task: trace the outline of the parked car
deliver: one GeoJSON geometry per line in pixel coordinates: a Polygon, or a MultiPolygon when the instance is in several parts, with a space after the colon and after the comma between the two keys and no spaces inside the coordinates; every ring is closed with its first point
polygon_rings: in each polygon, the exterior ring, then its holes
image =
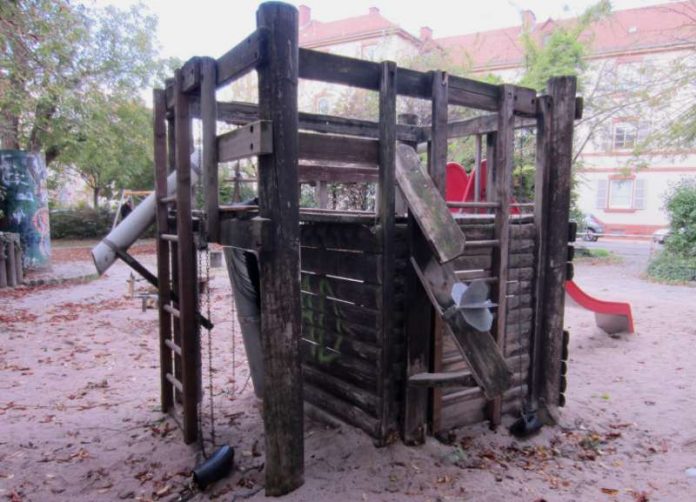
{"type": "Polygon", "coordinates": [[[593,241],[591,242],[597,241],[600,236],[604,234],[604,229],[599,221],[590,214],[585,217],[583,223],[583,229],[581,234],[584,241],[593,241]]]}
{"type": "Polygon", "coordinates": [[[666,238],[670,235],[671,231],[670,227],[667,227],[659,229],[652,234],[652,241],[655,243],[664,244],[666,238]]]}

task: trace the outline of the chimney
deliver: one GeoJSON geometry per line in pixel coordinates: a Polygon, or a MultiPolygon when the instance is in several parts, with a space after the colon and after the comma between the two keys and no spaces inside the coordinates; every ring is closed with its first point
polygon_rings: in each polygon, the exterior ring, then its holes
{"type": "Polygon", "coordinates": [[[522,19],[522,28],[529,31],[533,31],[536,23],[536,19],[535,15],[532,11],[527,9],[522,11],[521,15],[522,19]]]}
{"type": "Polygon", "coordinates": [[[298,9],[299,9],[299,26],[302,27],[310,23],[311,21],[311,8],[305,5],[300,5],[298,9]]]}
{"type": "Polygon", "coordinates": [[[377,7],[370,7],[369,10],[369,15],[373,16],[375,15],[379,15],[380,13],[380,9],[377,7]]]}
{"type": "Polygon", "coordinates": [[[420,40],[424,42],[427,42],[432,40],[433,32],[433,30],[429,27],[425,26],[420,28],[420,40]]]}

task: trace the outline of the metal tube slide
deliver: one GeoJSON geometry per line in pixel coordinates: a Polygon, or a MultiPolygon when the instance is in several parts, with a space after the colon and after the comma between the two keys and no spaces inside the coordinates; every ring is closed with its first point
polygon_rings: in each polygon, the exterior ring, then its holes
{"type": "MultiPolygon", "coordinates": [[[[108,242],[124,252],[155,222],[156,196],[154,192],[147,197],[97,245],[93,248],[91,252],[97,271],[101,276],[116,260],[116,253],[108,242]]],[[[191,156],[191,185],[195,184],[199,176],[200,156],[200,150],[195,150],[191,156]]],[[[176,173],[174,170],[167,179],[167,195],[173,194],[176,189],[176,173]]]]}

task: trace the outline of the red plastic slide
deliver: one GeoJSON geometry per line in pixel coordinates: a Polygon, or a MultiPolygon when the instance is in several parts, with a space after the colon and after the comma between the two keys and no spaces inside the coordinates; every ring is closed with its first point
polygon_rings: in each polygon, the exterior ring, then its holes
{"type": "MultiPolygon", "coordinates": [[[[629,303],[604,301],[595,298],[587,294],[573,281],[566,281],[566,288],[567,295],[573,304],[594,312],[597,326],[610,334],[625,332],[634,333],[634,327],[631,307],[629,303]]],[[[447,182],[446,187],[446,199],[450,202],[470,202],[475,200],[476,180],[476,173],[472,172],[470,176],[461,165],[451,161],[446,167],[447,182]]],[[[484,159],[481,164],[481,182],[478,187],[480,191],[478,200],[486,200],[486,163],[484,159]]],[[[450,208],[451,213],[475,212],[471,209],[450,208]]],[[[512,214],[519,214],[519,210],[516,206],[511,209],[512,214]]]]}
{"type": "Polygon", "coordinates": [[[622,332],[634,333],[634,325],[631,307],[630,303],[605,301],[592,297],[581,289],[574,281],[571,280],[566,282],[566,290],[567,296],[572,302],[581,307],[594,312],[597,326],[610,334],[622,332]]]}

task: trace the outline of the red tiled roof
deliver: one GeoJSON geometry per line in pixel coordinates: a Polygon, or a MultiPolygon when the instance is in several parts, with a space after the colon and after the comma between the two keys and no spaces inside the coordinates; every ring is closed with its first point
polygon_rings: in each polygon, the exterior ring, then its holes
{"type": "MultiPolygon", "coordinates": [[[[612,12],[609,17],[591,26],[586,32],[586,36],[591,39],[591,54],[597,56],[615,53],[629,53],[689,44],[696,45],[696,0],[681,2],[612,12]]],[[[438,44],[461,58],[459,62],[469,64],[478,69],[500,67],[517,66],[522,63],[523,51],[519,38],[522,30],[520,26],[508,28],[435,39],[438,44]]],[[[568,25],[575,20],[554,21],[550,19],[542,23],[537,23],[534,28],[535,36],[539,39],[559,25],[568,25]]]]}
{"type": "Polygon", "coordinates": [[[416,41],[418,39],[401,28],[396,24],[388,20],[377,11],[363,15],[330,22],[324,22],[312,20],[306,25],[300,28],[299,37],[300,47],[315,47],[331,45],[345,41],[366,39],[381,36],[387,33],[396,33],[416,41]]]}

